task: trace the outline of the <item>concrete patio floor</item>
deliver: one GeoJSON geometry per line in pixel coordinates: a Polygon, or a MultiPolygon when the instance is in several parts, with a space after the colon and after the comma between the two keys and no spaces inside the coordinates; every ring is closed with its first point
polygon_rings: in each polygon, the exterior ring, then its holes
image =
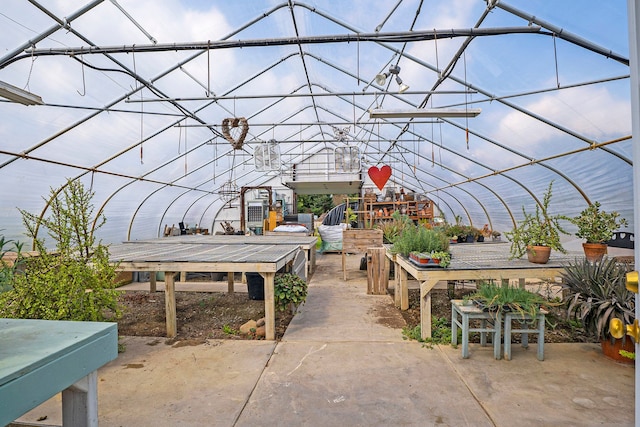
{"type": "MultiPolygon", "coordinates": [[[[349,281],[342,280],[339,254],[323,254],[318,256],[318,267],[311,279],[308,300],[293,320],[281,342],[216,340],[194,346],[165,345],[163,338],[123,337],[120,342],[127,348],[117,359],[100,369],[98,374],[100,426],[427,426],[435,425],[454,426],[634,426],[634,367],[618,364],[605,358],[596,344],[545,344],[545,361],[536,360],[535,345],[526,350],[514,345],[512,361],[494,360],[492,348],[472,345],[470,359],[462,359],[460,349],[445,345],[429,349],[416,342],[403,340],[401,331],[403,320],[388,296],[366,295],[366,272],[358,271],[359,257],[349,257],[349,281]]],[[[18,419],[20,425],[61,425],[61,399],[59,395],[18,419]]],[[[212,286],[210,290],[226,290],[226,282],[212,286]]]]}

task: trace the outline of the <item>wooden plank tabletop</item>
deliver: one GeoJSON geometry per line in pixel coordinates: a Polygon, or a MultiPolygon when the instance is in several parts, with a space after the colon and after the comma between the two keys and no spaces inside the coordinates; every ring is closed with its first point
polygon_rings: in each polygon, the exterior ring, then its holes
{"type": "Polygon", "coordinates": [[[279,235],[252,235],[248,236],[244,235],[188,235],[172,236],[164,238],[152,239],[135,240],[123,242],[124,243],[152,243],[173,244],[177,243],[188,244],[258,244],[264,245],[281,244],[293,244],[310,246],[315,246],[318,237],[312,236],[302,236],[298,234],[292,233],[285,235],[284,233],[279,235]]]}
{"type": "Polygon", "coordinates": [[[154,242],[152,243],[141,243],[131,244],[127,243],[111,245],[109,249],[110,255],[110,262],[164,262],[207,263],[276,263],[299,249],[299,245],[293,244],[245,244],[241,245],[227,244],[210,244],[164,243],[154,242]]]}

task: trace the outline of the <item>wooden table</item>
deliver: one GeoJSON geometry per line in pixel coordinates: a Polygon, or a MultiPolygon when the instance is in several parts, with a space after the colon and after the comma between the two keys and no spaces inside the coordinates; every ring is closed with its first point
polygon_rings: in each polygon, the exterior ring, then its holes
{"type": "MultiPolygon", "coordinates": [[[[152,241],[151,243],[126,243],[109,246],[110,262],[118,263],[118,271],[134,271],[165,272],[165,304],[167,337],[177,336],[177,328],[175,298],[175,282],[174,275],[179,272],[223,272],[227,273],[244,272],[257,272],[263,275],[265,288],[265,321],[266,339],[275,340],[275,318],[274,281],[275,273],[295,259],[300,250],[299,245],[293,244],[241,244],[199,243],[195,244],[152,241]]],[[[168,238],[163,240],[173,240],[168,238]]]]}
{"type": "Polygon", "coordinates": [[[25,413],[62,391],[63,426],[98,426],[97,369],[117,357],[117,324],[104,322],[82,322],[23,319],[0,319],[0,425],[7,425],[25,413]]]}
{"type": "Polygon", "coordinates": [[[583,253],[570,253],[566,255],[553,251],[548,264],[535,264],[528,262],[525,258],[521,259],[509,260],[510,243],[499,243],[487,242],[483,243],[467,243],[450,245],[450,250],[452,257],[450,266],[446,268],[420,268],[403,256],[390,254],[388,246],[388,257],[395,263],[396,273],[396,295],[400,295],[400,308],[404,310],[408,309],[408,274],[420,282],[421,337],[426,338],[431,337],[431,297],[430,292],[439,281],[462,280],[495,280],[499,281],[517,279],[523,283],[525,279],[532,278],[545,280],[559,277],[567,263],[584,257],[583,253]]]}
{"type": "Polygon", "coordinates": [[[307,269],[307,278],[314,273],[316,266],[316,249],[317,237],[313,236],[302,236],[296,233],[280,233],[271,235],[189,235],[171,236],[166,238],[132,241],[128,241],[123,243],[182,243],[193,244],[197,243],[212,244],[222,244],[226,245],[235,244],[255,244],[268,245],[281,244],[290,245],[292,244],[299,245],[304,252],[307,269]]]}

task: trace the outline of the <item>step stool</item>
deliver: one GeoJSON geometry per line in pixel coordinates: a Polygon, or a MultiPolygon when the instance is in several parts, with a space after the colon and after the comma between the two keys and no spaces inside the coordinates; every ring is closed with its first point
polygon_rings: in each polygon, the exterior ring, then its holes
{"type": "Polygon", "coordinates": [[[524,348],[528,348],[528,333],[538,334],[537,357],[540,361],[544,361],[544,344],[545,314],[549,313],[543,309],[538,314],[534,316],[525,313],[517,312],[508,312],[504,313],[504,350],[505,360],[511,360],[511,336],[514,332],[522,334],[521,343],[524,348]],[[512,325],[513,320],[521,324],[521,328],[514,329],[512,325]],[[528,327],[535,321],[536,327],[534,328],[528,327]]]}
{"type": "Polygon", "coordinates": [[[469,334],[472,332],[481,332],[481,345],[486,347],[487,341],[487,334],[491,334],[494,348],[494,355],[495,359],[501,359],[501,317],[500,313],[486,312],[474,305],[463,305],[463,300],[452,300],[452,320],[451,324],[452,330],[452,345],[457,345],[457,328],[460,327],[462,331],[462,358],[469,358],[469,334]],[[481,322],[481,328],[470,328],[469,323],[470,319],[479,319],[481,322]],[[460,315],[460,320],[457,319],[460,315]]]}

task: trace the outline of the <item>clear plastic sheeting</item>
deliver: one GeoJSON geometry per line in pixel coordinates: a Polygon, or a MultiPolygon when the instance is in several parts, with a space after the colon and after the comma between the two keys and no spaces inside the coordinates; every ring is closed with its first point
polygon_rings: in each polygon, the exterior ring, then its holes
{"type": "Polygon", "coordinates": [[[302,191],[330,191],[334,188],[372,188],[382,197],[388,189],[402,188],[429,197],[447,220],[507,232],[522,215],[522,208],[533,209],[553,181],[552,212],[573,216],[597,200],[606,211],[617,210],[633,224],[632,158],[629,51],[626,2],[580,1],[580,15],[575,15],[575,3],[526,0],[448,2],[436,1],[329,1],[285,2],[168,0],[160,3],[149,0],[39,2],[12,0],[3,2],[0,14],[0,81],[41,97],[43,105],[24,105],[0,94],[0,235],[24,241],[19,208],[43,215],[50,190],[77,178],[95,193],[94,206],[108,218],[98,236],[107,242],[158,237],[172,224],[197,224],[214,232],[226,220],[239,230],[240,200],[221,193],[220,188],[231,182],[236,188],[270,186],[291,213],[295,207],[291,181],[302,191]],[[482,110],[476,117],[426,117],[370,118],[372,109],[426,109],[482,110]],[[366,172],[386,165],[393,170],[384,190],[378,190],[366,172]],[[227,139],[223,124],[244,116],[248,128],[234,130],[227,139]]]}

